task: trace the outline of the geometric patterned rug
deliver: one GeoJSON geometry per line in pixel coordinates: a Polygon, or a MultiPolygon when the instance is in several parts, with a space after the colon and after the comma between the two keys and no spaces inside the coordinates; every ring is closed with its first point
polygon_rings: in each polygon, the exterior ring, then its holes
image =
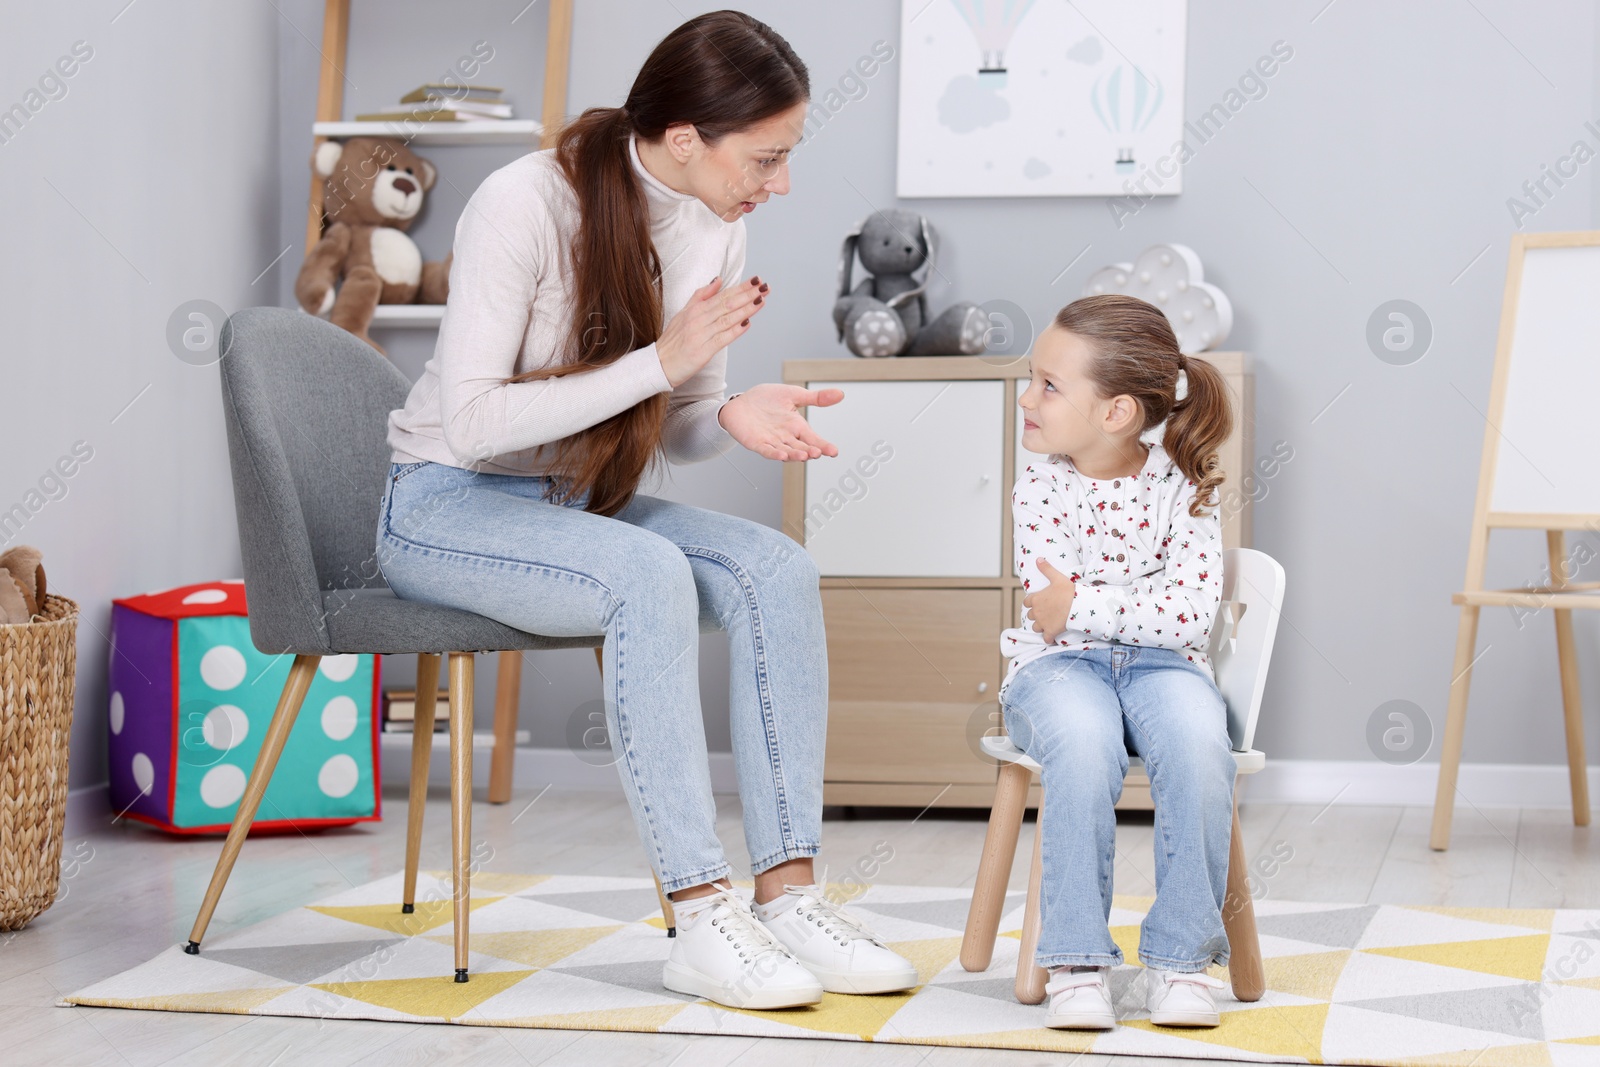
{"type": "Polygon", "coordinates": [[[1600,1065],[1600,910],[1415,907],[1256,901],[1268,992],[1254,1004],[1217,992],[1223,1025],[1209,1030],[1157,1027],[1150,1024],[1136,980],[1138,927],[1152,897],[1117,896],[1109,925],[1128,962],[1110,976],[1120,1024],[1112,1031],[1056,1031],[1043,1027],[1045,1005],[1019,1005],[1012,993],[1023,896],[1010,893],[993,962],[985,973],[967,973],[957,960],[971,889],[852,884],[850,905],[885,941],[917,965],[921,982],[912,992],[871,996],[828,995],[816,1006],[772,1011],[734,1010],[664,989],[659,979],[669,948],[651,879],[473,873],[470,982],[454,983],[449,872],[421,872],[414,914],[399,914],[400,872],[236,931],[209,936],[197,957],[175,944],[152,960],[57,1000],[59,1005],[522,1027],[796,1037],[915,1044],[1331,1064],[1454,1064],[1481,1067],[1600,1065]]]}

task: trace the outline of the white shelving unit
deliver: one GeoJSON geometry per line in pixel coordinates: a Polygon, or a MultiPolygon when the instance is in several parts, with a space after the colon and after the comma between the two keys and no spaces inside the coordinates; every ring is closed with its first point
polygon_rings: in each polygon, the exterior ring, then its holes
{"type": "MultiPolygon", "coordinates": [[[[504,146],[525,150],[538,150],[547,129],[555,130],[564,122],[571,35],[572,0],[553,0],[548,4],[545,75],[540,119],[363,122],[343,120],[344,68],[348,52],[350,0],[325,0],[322,56],[316,116],[313,126],[313,145],[360,136],[395,138],[415,147],[478,146],[504,146]]],[[[443,316],[442,305],[378,305],[371,326],[378,328],[437,328],[443,316]]],[[[305,248],[308,255],[320,239],[323,227],[324,180],[313,174],[310,187],[305,248]]]]}

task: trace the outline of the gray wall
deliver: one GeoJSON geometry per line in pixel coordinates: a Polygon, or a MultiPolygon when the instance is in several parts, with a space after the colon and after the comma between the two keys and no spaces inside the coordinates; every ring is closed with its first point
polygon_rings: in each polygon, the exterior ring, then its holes
{"type": "Polygon", "coordinates": [[[36,489],[45,503],[23,524],[13,542],[41,547],[52,589],[80,603],[77,690],[69,781],[73,787],[105,781],[107,635],[111,598],[241,573],[216,368],[178,360],[165,339],[169,315],[184,302],[200,298],[229,309],[275,300],[276,282],[261,275],[280,249],[276,14],[268,3],[99,2],[79,4],[24,4],[7,0],[0,8],[0,108],[16,103],[81,40],[93,53],[0,148],[0,199],[6,255],[0,258],[4,420],[0,458],[0,509],[9,510],[36,489]],[[93,456],[67,479],[49,482],[51,467],[83,440],[93,456]]]}
{"type": "MultiPolygon", "coordinates": [[[[1256,508],[1256,543],[1286,565],[1290,585],[1258,746],[1279,758],[1367,759],[1366,720],[1385,700],[1412,700],[1442,727],[1472,505],[1512,218],[1505,202],[1568,150],[1597,110],[1595,5],[1577,0],[1544,4],[1534,19],[1507,2],[1432,6],[1313,1],[1192,4],[1185,111],[1192,119],[1217,102],[1281,38],[1295,53],[1186,165],[1184,194],[1152,200],[1119,229],[1102,199],[915,200],[944,238],[936,308],[956,299],[1010,299],[1041,322],[1076,295],[1090,271],[1163,240],[1190,243],[1238,310],[1231,346],[1255,354],[1257,453],[1284,441],[1295,453],[1256,508]],[[1419,303],[1435,330],[1427,356],[1406,367],[1378,361],[1364,340],[1372,310],[1396,297],[1419,303]]],[[[6,395],[34,401],[12,405],[0,478],[0,503],[16,502],[80,438],[96,455],[28,525],[23,540],[44,547],[54,586],[84,605],[72,784],[103,780],[104,636],[111,597],[239,572],[215,371],[175,360],[163,336],[170,311],[193,297],[233,308],[290,301],[303,233],[321,5],[314,0],[218,5],[153,1],[25,8],[7,0],[0,102],[7,106],[78,38],[92,42],[96,55],[0,154],[8,247],[0,288],[10,325],[6,395]]],[[[773,307],[731,353],[731,387],[777,379],[783,360],[841,354],[828,317],[839,239],[868,212],[893,206],[897,67],[889,63],[794,155],[793,192],[750,216],[750,270],[773,282],[773,307]]],[[[443,71],[480,38],[497,49],[485,76],[507,86],[524,116],[538,115],[543,5],[510,22],[523,3],[402,4],[407,31],[380,32],[374,0],[357,0],[347,92],[352,109],[382,103],[443,71]]],[[[1563,762],[1551,612],[1522,620],[1494,609],[1483,614],[1465,759],[1488,762],[1563,762]]],[[[569,111],[620,102],[646,53],[669,29],[706,6],[582,0],[576,14],[569,111]]],[[[816,101],[882,39],[899,47],[899,4],[741,4],[785,35],[810,67],[816,101]]],[[[778,525],[780,465],[742,452],[702,465],[675,469],[656,493],[778,525]]],[[[590,653],[536,654],[524,676],[523,722],[540,746],[561,746],[568,716],[598,691],[590,653]]],[[[443,256],[463,200],[512,149],[429,149],[444,175],[426,220],[414,232],[429,258],[443,256]]],[[[1510,586],[1541,577],[1544,539],[1535,532],[1498,532],[1491,541],[1489,584],[1510,586]]],[[[1591,162],[1522,224],[1528,231],[1595,226],[1591,162]]],[[[711,744],[726,750],[726,641],[706,635],[700,677],[711,744]]],[[[379,339],[412,377],[431,352],[431,331],[389,331],[379,339]]],[[[1594,706],[1596,619],[1576,614],[1582,673],[1594,706]]],[[[408,681],[412,665],[397,657],[384,665],[390,681],[408,681]]],[[[1600,725],[1589,715],[1590,760],[1600,749],[1600,725]]]]}

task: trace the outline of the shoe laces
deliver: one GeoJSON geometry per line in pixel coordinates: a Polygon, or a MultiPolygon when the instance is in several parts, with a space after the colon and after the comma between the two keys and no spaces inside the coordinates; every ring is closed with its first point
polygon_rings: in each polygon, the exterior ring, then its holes
{"type": "Polygon", "coordinates": [[[785,891],[799,895],[801,899],[794,905],[798,917],[814,923],[841,944],[863,939],[883,947],[883,942],[860,920],[844,911],[841,905],[829,898],[820,887],[826,884],[827,867],[824,865],[822,877],[810,885],[784,884],[785,891]]]}
{"type": "Polygon", "coordinates": [[[744,898],[727,888],[719,888],[717,892],[709,895],[712,902],[708,907],[711,913],[702,919],[732,942],[742,959],[752,963],[774,954],[790,957],[792,953],[757,918],[744,898]]]}

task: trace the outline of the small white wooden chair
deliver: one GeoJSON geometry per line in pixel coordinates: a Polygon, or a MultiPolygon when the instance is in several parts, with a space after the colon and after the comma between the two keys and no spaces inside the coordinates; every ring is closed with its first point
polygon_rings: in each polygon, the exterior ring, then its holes
{"type": "MultiPolygon", "coordinates": [[[[1239,775],[1254,773],[1265,765],[1265,754],[1251,748],[1284,594],[1285,569],[1266,552],[1232,547],[1224,552],[1224,589],[1208,652],[1215,678],[1227,706],[1228,729],[1239,775]]],[[[982,738],[983,751],[1002,763],[959,958],[967,971],[985,971],[991,961],[1032,777],[1041,767],[1003,734],[982,738]]],[[[1236,778],[1230,856],[1223,918],[1230,945],[1229,972],[1233,994],[1240,1001],[1258,1001],[1264,990],[1262,962],[1238,818],[1238,786],[1236,778]]],[[[1016,998],[1024,1004],[1037,1004],[1043,1001],[1048,973],[1034,962],[1039,932],[1042,818],[1036,821],[1033,853],[1017,967],[1016,998]]],[[[1142,760],[1130,753],[1130,770],[1143,768],[1142,760]]]]}

